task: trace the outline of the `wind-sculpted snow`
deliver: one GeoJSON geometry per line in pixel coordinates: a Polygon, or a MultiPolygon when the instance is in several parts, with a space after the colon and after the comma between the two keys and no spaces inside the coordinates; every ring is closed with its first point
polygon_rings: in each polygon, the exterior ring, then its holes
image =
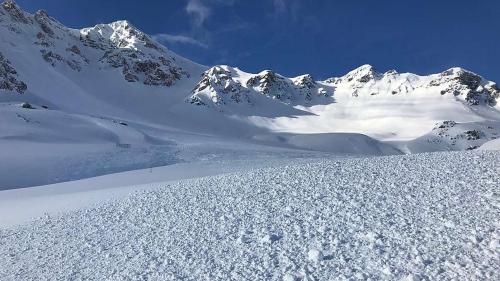
{"type": "Polygon", "coordinates": [[[0,231],[0,280],[66,280],[70,279],[113,280],[376,280],[384,279],[399,280],[498,280],[500,276],[500,206],[499,189],[500,152],[479,152],[441,153],[359,159],[325,160],[313,163],[271,168],[186,181],[132,194],[128,198],[55,217],[45,217],[24,226],[0,231]]]}

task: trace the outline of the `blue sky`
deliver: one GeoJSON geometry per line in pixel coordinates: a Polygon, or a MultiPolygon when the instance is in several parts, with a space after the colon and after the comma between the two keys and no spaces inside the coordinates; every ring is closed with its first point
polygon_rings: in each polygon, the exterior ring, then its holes
{"type": "Polygon", "coordinates": [[[260,0],[256,1],[236,0],[172,0],[168,1],[106,0],[17,0],[18,4],[28,11],[43,9],[66,25],[78,28],[123,19],[127,19],[144,32],[154,35],[171,49],[179,54],[206,65],[229,64],[250,72],[258,72],[264,69],[271,69],[288,76],[310,73],[318,78],[342,75],[353,68],[366,63],[373,65],[380,71],[394,69],[422,74],[438,72],[454,66],[461,66],[476,72],[491,80],[500,81],[500,0],[473,1],[449,0],[392,1],[388,0],[369,1],[301,0],[260,0]]]}

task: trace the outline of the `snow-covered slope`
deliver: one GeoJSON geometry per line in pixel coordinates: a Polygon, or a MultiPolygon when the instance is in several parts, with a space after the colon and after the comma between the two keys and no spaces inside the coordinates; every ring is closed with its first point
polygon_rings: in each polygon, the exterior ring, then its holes
{"type": "Polygon", "coordinates": [[[51,17],[44,11],[38,11],[33,15],[23,11],[12,1],[5,1],[0,7],[0,59],[1,63],[0,72],[0,87],[8,92],[1,91],[0,99],[10,101],[35,101],[51,107],[73,112],[98,115],[117,116],[124,118],[144,119],[158,123],[169,115],[162,111],[177,100],[183,100],[185,89],[192,87],[205,67],[178,56],[137,29],[127,21],[119,21],[109,24],[102,24],[80,30],[68,28],[51,17]]]}
{"type": "Polygon", "coordinates": [[[252,74],[227,65],[206,67],[179,56],[124,20],[79,30],[66,27],[43,10],[30,15],[10,0],[6,0],[0,6],[0,114],[5,117],[0,123],[0,148],[3,158],[16,163],[11,165],[0,163],[0,175],[19,175],[15,177],[0,177],[0,187],[15,185],[43,184],[133,169],[170,164],[184,142],[209,136],[218,143],[245,142],[264,146],[324,151],[338,154],[377,155],[432,151],[473,149],[497,137],[500,132],[499,91],[498,85],[462,68],[453,68],[438,74],[423,76],[393,71],[379,73],[372,66],[364,65],[342,76],[320,81],[307,74],[290,78],[270,70],[252,74]],[[55,174],[66,156],[78,163],[78,174],[60,176],[55,174]],[[19,167],[38,167],[29,171],[46,178],[41,181],[24,177],[19,167]],[[108,155],[106,164],[98,169],[90,166],[101,158],[97,155],[108,155]],[[162,156],[146,162],[142,149],[162,156]],[[459,124],[452,129],[435,129],[444,122],[459,124]],[[41,161],[31,162],[30,154],[38,153],[41,161]],[[19,107],[25,101],[34,106],[35,110],[19,107]],[[13,146],[21,147],[25,153],[14,152],[13,146]],[[126,166],[120,161],[130,159],[126,166]],[[119,125],[120,121],[130,126],[119,125]]]}
{"type": "Polygon", "coordinates": [[[327,159],[307,164],[282,166],[166,184],[153,185],[149,189],[103,204],[57,215],[47,214],[32,223],[0,231],[0,280],[60,280],[75,279],[116,280],[395,280],[498,280],[500,276],[500,221],[498,187],[499,152],[458,152],[335,160],[327,159]]]}
{"type": "Polygon", "coordinates": [[[227,66],[216,66],[205,72],[204,77],[187,100],[195,105],[212,107],[224,112],[244,112],[252,124],[276,131],[284,131],[294,133],[323,133],[342,132],[363,133],[382,140],[390,140],[413,139],[424,135],[432,130],[436,123],[448,120],[460,122],[498,121],[500,116],[497,103],[500,92],[497,85],[469,71],[458,68],[453,68],[438,74],[423,76],[407,73],[399,74],[392,70],[383,74],[377,72],[370,65],[365,65],[339,78],[331,78],[324,81],[314,81],[310,75],[289,79],[267,70],[259,74],[249,74],[227,66]],[[269,110],[263,103],[277,107],[281,105],[293,106],[304,113],[290,115],[286,113],[269,115],[269,110]],[[251,115],[245,112],[251,108],[251,115]]]}
{"type": "Polygon", "coordinates": [[[43,11],[29,14],[10,0],[0,4],[0,280],[108,279],[197,280],[402,280],[499,280],[499,151],[498,137],[500,133],[499,86],[469,71],[457,68],[426,76],[391,71],[381,74],[367,64],[344,75],[320,81],[307,74],[290,78],[270,70],[252,74],[227,65],[206,67],[177,55],[125,20],[78,30],[66,27],[43,11]],[[383,155],[446,150],[476,150],[472,151],[390,156],[383,155]]]}
{"type": "Polygon", "coordinates": [[[2,35],[0,42],[1,100],[33,101],[72,112],[145,121],[221,134],[230,134],[212,123],[234,123],[233,128],[238,127],[238,132],[258,129],[294,133],[359,133],[383,140],[415,139],[430,132],[436,123],[448,120],[456,122],[475,122],[499,118],[497,101],[500,91],[496,84],[462,68],[453,68],[438,74],[423,76],[393,71],[378,73],[372,66],[364,65],[340,77],[319,81],[308,75],[288,78],[269,70],[256,74],[251,74],[229,66],[215,66],[209,69],[178,56],[126,21],[120,21],[77,30],[66,27],[41,10],[32,15],[23,11],[12,1],[5,1],[0,8],[0,31],[2,35]],[[202,122],[209,117],[217,122],[202,122]],[[17,96],[14,92],[25,93],[17,96]]]}
{"type": "Polygon", "coordinates": [[[479,149],[482,150],[500,150],[500,138],[496,138],[496,139],[490,141],[483,144],[479,149]]]}

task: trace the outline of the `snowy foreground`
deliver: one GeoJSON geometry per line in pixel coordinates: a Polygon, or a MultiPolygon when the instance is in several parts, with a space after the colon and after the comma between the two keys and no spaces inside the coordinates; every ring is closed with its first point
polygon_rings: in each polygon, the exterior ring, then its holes
{"type": "Polygon", "coordinates": [[[500,280],[500,178],[500,152],[480,151],[474,152],[440,153],[382,157],[323,160],[181,181],[135,192],[126,197],[56,216],[47,216],[25,224],[0,230],[0,280],[7,280],[253,280],[354,280],[363,279],[449,280],[473,280],[477,279],[500,280]]]}

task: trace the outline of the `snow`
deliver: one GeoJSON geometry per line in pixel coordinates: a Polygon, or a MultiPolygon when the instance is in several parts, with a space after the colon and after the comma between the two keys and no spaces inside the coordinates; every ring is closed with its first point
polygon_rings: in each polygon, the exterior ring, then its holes
{"type": "MultiPolygon", "coordinates": [[[[0,214],[10,214],[6,216],[0,216],[0,227],[8,227],[29,222],[35,218],[46,214],[55,215],[65,211],[74,210],[112,199],[122,198],[137,190],[150,189],[163,182],[174,182],[181,180],[248,170],[265,167],[279,167],[291,162],[298,163],[308,162],[321,157],[325,157],[324,153],[292,151],[282,149],[266,150],[255,146],[252,151],[246,145],[237,150],[232,151],[213,144],[207,147],[211,150],[209,155],[206,150],[196,151],[196,147],[191,147],[192,158],[180,163],[176,163],[165,166],[129,171],[46,185],[0,191],[0,214]]],[[[31,174],[30,167],[23,167],[29,171],[22,174],[27,176],[31,174]]],[[[15,174],[9,176],[12,182],[19,177],[15,174]]],[[[38,183],[45,179],[36,179],[38,183]]],[[[269,239],[275,239],[272,234],[269,239]]]]}
{"type": "Polygon", "coordinates": [[[4,258],[0,266],[0,278],[8,280],[59,279],[240,280],[323,280],[340,279],[447,280],[498,279],[500,270],[498,187],[499,153],[491,151],[474,152],[436,153],[383,157],[316,160],[312,162],[247,171],[162,184],[117,199],[57,215],[47,215],[29,223],[0,230],[0,254],[4,258]]]}
{"type": "MultiPolygon", "coordinates": [[[[264,132],[257,134],[246,140],[239,139],[234,136],[221,137],[167,127],[127,120],[71,113],[54,109],[46,109],[32,102],[33,109],[22,108],[21,103],[0,103],[0,151],[3,161],[0,162],[0,190],[44,185],[87,178],[133,170],[187,163],[200,166],[209,165],[212,160],[225,162],[243,160],[254,162],[263,159],[291,159],[332,155],[376,155],[399,154],[398,150],[387,144],[381,143],[366,136],[355,134],[305,135],[284,134],[270,135],[264,132]]],[[[227,123],[220,129],[227,130],[231,125],[227,123]]]]}
{"type": "Polygon", "coordinates": [[[496,140],[492,140],[488,142],[487,142],[480,147],[481,150],[500,150],[500,139],[494,139],[496,140]]]}
{"type": "MultiPolygon", "coordinates": [[[[320,151],[345,155],[385,155],[428,151],[461,150],[479,146],[500,134],[498,106],[483,104],[472,106],[465,102],[466,92],[456,78],[466,70],[455,68],[442,73],[423,76],[392,71],[382,74],[369,65],[364,65],[341,77],[317,81],[307,74],[289,78],[268,70],[254,74],[226,65],[207,67],[177,55],[124,20],[82,29],[68,28],[42,12],[33,15],[20,11],[27,22],[15,21],[2,6],[0,16],[0,50],[16,71],[19,80],[26,82],[28,89],[24,94],[0,92],[0,152],[5,160],[0,165],[0,189],[50,184],[126,171],[174,164],[187,161],[185,156],[195,143],[209,142],[215,146],[243,146],[277,148],[320,151]],[[116,54],[129,63],[128,70],[133,69],[135,60],[162,64],[162,69],[180,70],[179,79],[169,86],[144,85],[145,73],[134,72],[139,81],[129,82],[125,78],[126,67],[115,66],[110,54],[116,54]],[[470,129],[485,131],[488,137],[452,145],[453,141],[437,139],[433,130],[436,124],[446,120],[457,122],[463,130],[453,133],[460,136],[470,129]],[[29,112],[17,106],[25,101],[33,104],[37,109],[29,112]],[[60,60],[46,61],[41,52],[61,55],[60,60]],[[195,96],[209,106],[197,106],[188,101],[195,96]],[[204,89],[196,88],[206,77],[210,85],[204,89]],[[459,90],[457,94],[440,92],[450,88],[459,90]],[[32,120],[23,122],[24,115],[32,120]],[[493,126],[492,132],[484,126],[493,126]],[[161,58],[168,61],[163,66],[161,58]]],[[[479,89],[493,88],[494,83],[481,78],[479,89]]]]}
{"type": "Polygon", "coordinates": [[[422,75],[392,71],[380,73],[366,64],[342,76],[316,82],[308,73],[290,79],[268,69],[255,75],[227,65],[205,67],[173,53],[125,20],[78,30],[66,27],[41,11],[32,16],[11,3],[0,6],[0,47],[5,79],[28,85],[24,94],[0,89],[0,280],[66,280],[71,279],[152,280],[453,280],[500,280],[499,161],[500,118],[498,100],[498,85],[462,68],[453,68],[438,74],[422,75]],[[458,150],[462,152],[421,153],[458,150]]]}
{"type": "Polygon", "coordinates": [[[16,102],[0,103],[0,151],[3,161],[0,162],[0,190],[23,187],[36,186],[93,177],[126,171],[184,163],[197,163],[201,165],[205,159],[234,160],[257,160],[261,156],[282,156],[286,159],[296,157],[293,155],[320,155],[322,151],[339,155],[377,155],[400,154],[400,150],[395,148],[390,144],[380,142],[361,134],[281,134],[249,129],[236,121],[214,124],[214,128],[219,128],[220,136],[204,133],[202,129],[195,133],[196,127],[185,129],[140,122],[134,120],[72,113],[51,108],[47,109],[36,103],[31,103],[35,109],[26,109],[16,102]],[[238,137],[248,135],[247,139],[238,137]]]}

